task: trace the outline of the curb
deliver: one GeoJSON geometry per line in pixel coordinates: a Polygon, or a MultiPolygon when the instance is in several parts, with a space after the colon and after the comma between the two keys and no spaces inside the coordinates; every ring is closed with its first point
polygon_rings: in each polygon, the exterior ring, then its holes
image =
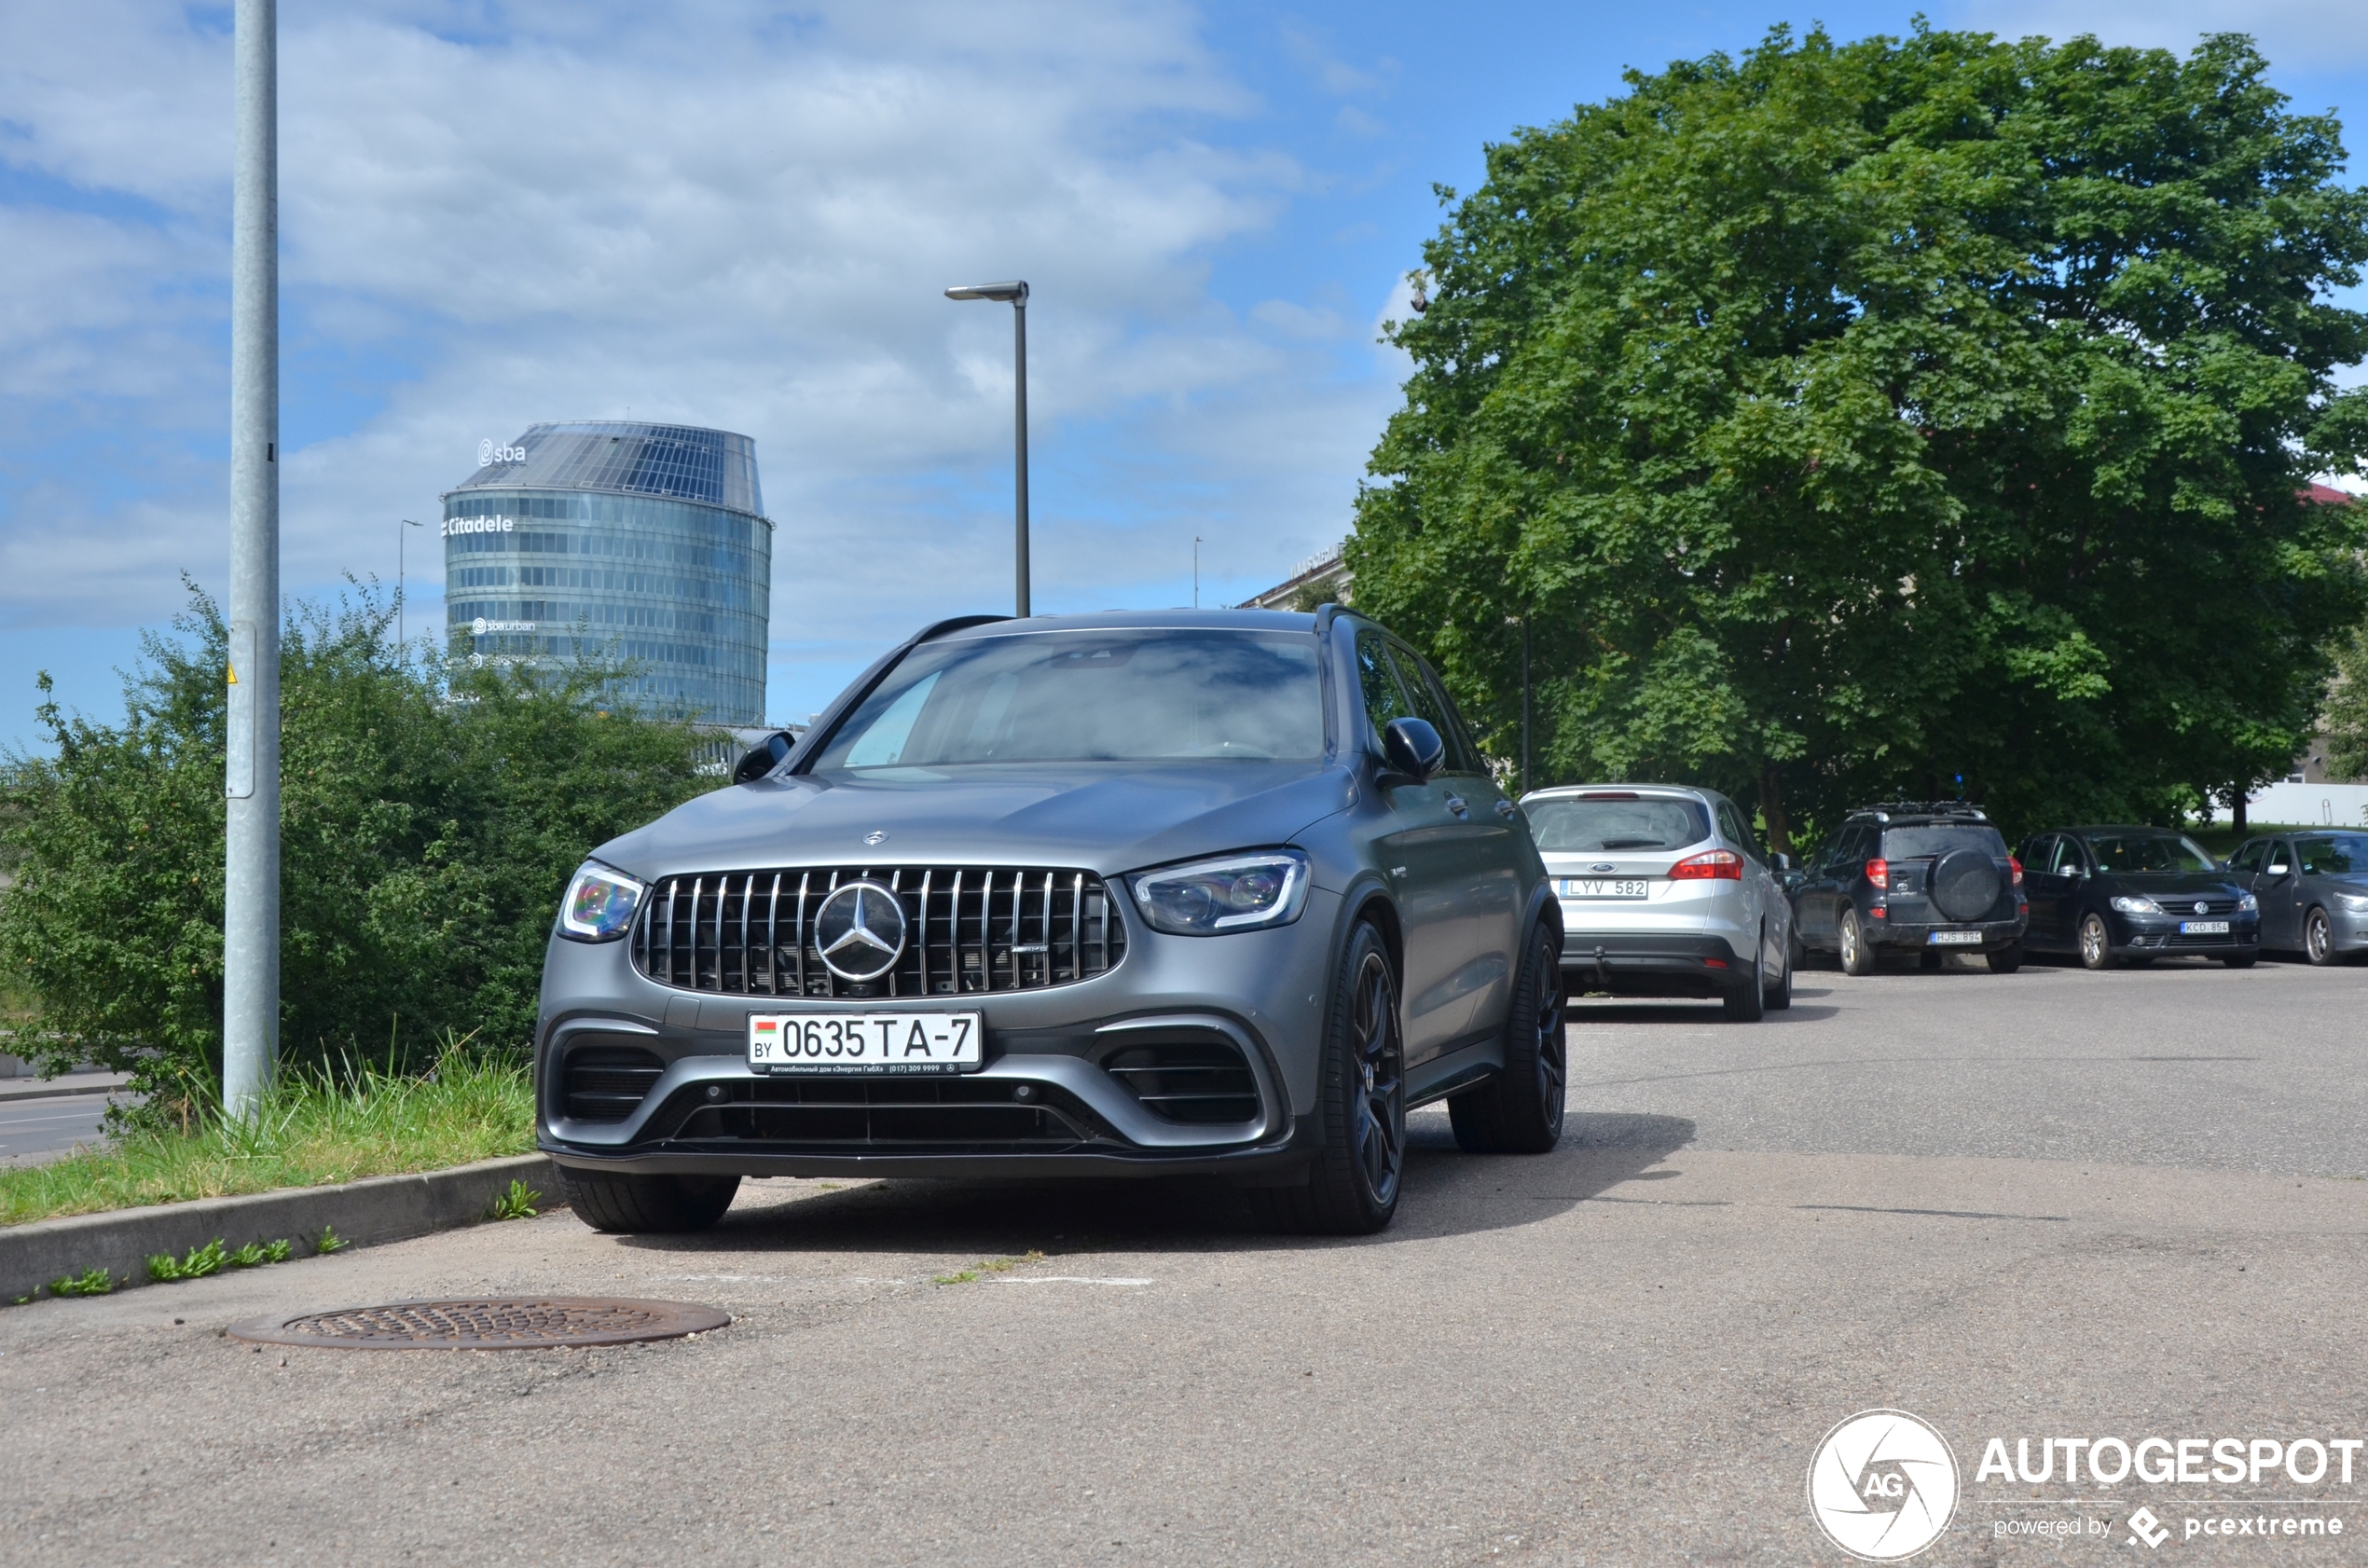
{"type": "Polygon", "coordinates": [[[109,1095],[124,1088],[130,1081],[128,1075],[107,1075],[95,1080],[77,1084],[61,1080],[20,1080],[12,1081],[33,1083],[38,1087],[21,1088],[11,1087],[11,1080],[0,1080],[0,1104],[15,1101],[45,1098],[109,1095]]]}
{"type": "Polygon", "coordinates": [[[313,1256],[323,1231],[332,1227],[348,1245],[370,1246],[481,1222],[493,1200],[517,1179],[543,1193],[545,1208],[558,1198],[558,1173],[547,1157],[538,1154],[492,1160],[435,1172],[367,1178],[345,1184],[160,1204],[0,1227],[0,1304],[38,1292],[53,1279],[103,1266],[117,1278],[117,1290],[147,1286],[146,1259],[161,1252],[180,1257],[218,1238],[229,1248],[283,1239],[295,1243],[296,1256],[313,1256]]]}

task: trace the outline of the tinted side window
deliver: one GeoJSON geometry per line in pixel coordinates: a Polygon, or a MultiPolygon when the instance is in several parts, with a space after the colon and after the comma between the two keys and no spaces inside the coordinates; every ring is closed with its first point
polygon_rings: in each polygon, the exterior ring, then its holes
{"type": "Polygon", "coordinates": [[[1384,640],[1379,633],[1368,630],[1358,632],[1356,644],[1357,671],[1367,714],[1376,736],[1393,720],[1412,715],[1389,660],[1384,640]]]}
{"type": "Polygon", "coordinates": [[[1742,849],[1755,862],[1761,859],[1758,846],[1741,818],[1740,814],[1730,803],[1721,800],[1714,806],[1722,835],[1742,849]]]}
{"type": "Polygon", "coordinates": [[[2257,840],[2246,843],[2232,860],[2232,866],[2238,871],[2249,873],[2258,873],[2262,868],[2267,845],[2266,841],[2257,840]]]}
{"type": "Polygon", "coordinates": [[[2022,861],[2029,872],[2045,873],[2048,869],[2057,840],[2054,834],[2036,834],[2026,840],[2017,852],[2017,858],[2022,861]]]}
{"type": "Polygon", "coordinates": [[[2350,875],[2368,870],[2368,834],[2346,833],[2298,841],[2297,847],[2305,873],[2315,875],[2350,875]]]}
{"type": "Polygon", "coordinates": [[[1447,721],[1441,734],[1446,736],[1451,753],[1461,756],[1460,772],[1480,774],[1487,772],[1486,764],[1468,727],[1446,689],[1443,681],[1427,663],[1417,658],[1416,662],[1434,701],[1447,721]]]}
{"type": "Polygon", "coordinates": [[[1476,756],[1448,704],[1435,674],[1421,657],[1400,644],[1390,648],[1403,687],[1411,701],[1415,715],[1431,723],[1440,736],[1446,749],[1445,771],[1467,775],[1480,771],[1476,756]]]}
{"type": "Polygon", "coordinates": [[[2085,868],[2085,860],[2078,841],[2068,835],[2058,838],[2056,850],[2048,869],[2059,874],[2079,874],[2085,868]]]}

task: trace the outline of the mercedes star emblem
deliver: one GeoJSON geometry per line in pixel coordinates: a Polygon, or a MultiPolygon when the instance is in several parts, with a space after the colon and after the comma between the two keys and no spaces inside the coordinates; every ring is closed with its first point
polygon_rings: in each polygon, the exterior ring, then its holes
{"type": "Polygon", "coordinates": [[[861,841],[865,846],[875,846],[884,842],[888,835],[883,831],[874,831],[864,835],[861,841]]]}
{"type": "Polygon", "coordinates": [[[857,983],[875,980],[889,972],[906,945],[907,919],[896,891],[875,881],[857,881],[843,884],[827,895],[815,915],[815,941],[824,965],[839,977],[857,983]]]}

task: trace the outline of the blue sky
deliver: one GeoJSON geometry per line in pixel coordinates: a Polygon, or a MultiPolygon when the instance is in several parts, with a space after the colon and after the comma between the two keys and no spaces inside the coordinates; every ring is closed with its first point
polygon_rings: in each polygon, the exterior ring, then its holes
{"type": "MultiPolygon", "coordinates": [[[[476,450],[546,419],[657,416],[753,434],[777,534],[770,708],[801,719],[887,641],[930,617],[1009,603],[1009,326],[1002,309],[943,301],[943,284],[1018,275],[1030,279],[1037,607],[1054,610],[1186,603],[1197,534],[1206,603],[1244,598],[1338,538],[1403,367],[1374,337],[1440,215],[1431,186],[1473,186],[1485,143],[1618,90],[1621,68],[1749,47],[1779,21],[1851,36],[1905,30],[1918,7],[1150,4],[628,5],[623,0],[282,0],[284,580],[292,594],[334,593],[345,573],[393,580],[398,518],[431,518],[476,450]]],[[[52,670],[65,704],[110,719],[139,633],[179,607],[182,573],[218,589],[226,565],[228,7],[81,0],[0,8],[0,740],[31,743],[35,670],[52,670]]],[[[2252,31],[2300,107],[2368,119],[2368,8],[2352,0],[1966,1],[1922,7],[1934,24],[2187,48],[2207,30],[2252,31]]],[[[411,625],[441,624],[441,557],[414,533],[411,625]]]]}

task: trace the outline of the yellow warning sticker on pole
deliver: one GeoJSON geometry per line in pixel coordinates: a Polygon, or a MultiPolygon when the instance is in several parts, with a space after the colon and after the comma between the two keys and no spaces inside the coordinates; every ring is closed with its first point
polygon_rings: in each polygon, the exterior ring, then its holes
{"type": "Polygon", "coordinates": [[[235,664],[228,667],[228,685],[235,685],[240,684],[235,670],[235,664]]]}

